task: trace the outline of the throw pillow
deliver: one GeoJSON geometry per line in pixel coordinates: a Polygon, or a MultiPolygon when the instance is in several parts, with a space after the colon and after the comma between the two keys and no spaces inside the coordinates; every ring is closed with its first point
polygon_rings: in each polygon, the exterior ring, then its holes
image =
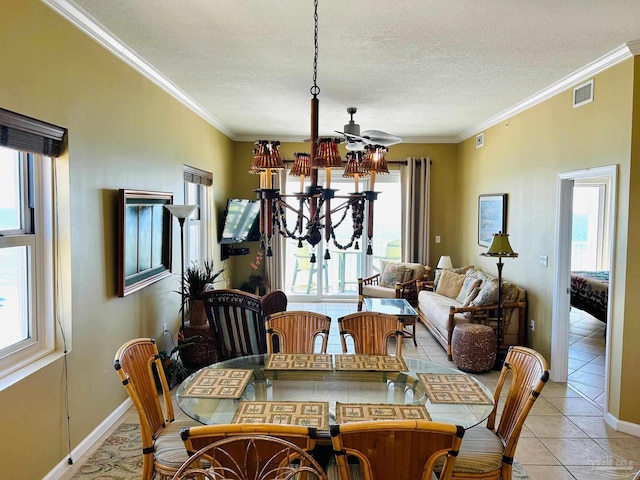
{"type": "Polygon", "coordinates": [[[380,279],[380,285],[384,287],[394,288],[396,283],[402,282],[404,275],[405,271],[404,266],[398,262],[386,263],[380,279]]]}
{"type": "MultiPolygon", "coordinates": [[[[462,303],[462,307],[466,307],[470,306],[470,304],[476,297],[480,290],[480,288],[479,287],[475,287],[469,294],[462,303]]],[[[472,313],[470,312],[466,312],[465,315],[466,317],[466,313],[472,313]]]]}
{"type": "Polygon", "coordinates": [[[456,298],[461,289],[465,279],[465,275],[453,272],[450,268],[442,272],[436,289],[436,293],[454,299],[456,298]]]}
{"type": "Polygon", "coordinates": [[[417,279],[422,277],[424,272],[424,266],[419,263],[405,263],[405,271],[404,276],[402,282],[407,282],[411,280],[417,279]]]}
{"type": "Polygon", "coordinates": [[[434,290],[437,289],[437,286],[442,273],[445,270],[460,274],[464,274],[469,270],[474,268],[473,264],[468,266],[460,267],[449,269],[437,269],[435,273],[434,282],[434,290]]]}
{"type": "Polygon", "coordinates": [[[464,304],[467,298],[473,290],[481,284],[481,280],[469,276],[465,276],[463,284],[455,300],[459,303],[464,304]]]}
{"type": "Polygon", "coordinates": [[[471,302],[469,306],[481,306],[497,304],[498,298],[498,284],[497,280],[486,280],[482,282],[480,290],[477,295],[475,299],[471,302]]]}

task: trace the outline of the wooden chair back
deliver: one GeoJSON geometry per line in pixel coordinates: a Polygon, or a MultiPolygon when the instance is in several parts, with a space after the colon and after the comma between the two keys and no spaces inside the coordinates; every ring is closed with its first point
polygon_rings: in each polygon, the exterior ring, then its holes
{"type": "Polygon", "coordinates": [[[498,425],[495,431],[505,444],[504,457],[513,458],[524,422],[534,403],[540,394],[549,377],[549,369],[546,361],[542,355],[530,348],[518,346],[511,346],[507,354],[494,395],[494,402],[496,406],[487,420],[487,428],[494,431],[498,401],[507,378],[511,377],[510,385],[498,425]]]}
{"type": "Polygon", "coordinates": [[[348,353],[347,338],[352,337],[356,354],[364,354],[389,355],[389,341],[395,337],[395,356],[401,356],[402,352],[403,324],[402,319],[394,315],[387,314],[376,312],[356,312],[342,317],[338,319],[342,347],[343,353],[348,353]]]}
{"type": "Polygon", "coordinates": [[[170,392],[154,339],[148,338],[138,338],[129,341],[122,345],[115,354],[114,367],[133,403],[138,413],[139,418],[143,453],[143,471],[142,478],[150,480],[154,469],[154,457],[153,453],[154,441],[169,422],[174,422],[174,414],[170,392]],[[158,387],[162,394],[163,402],[161,402],[158,387]]]}
{"type": "Polygon", "coordinates": [[[213,335],[217,342],[221,360],[243,356],[262,354],[266,353],[266,332],[264,326],[261,297],[256,295],[233,289],[219,289],[210,291],[204,291],[202,295],[207,315],[213,335]]]}
{"type": "Polygon", "coordinates": [[[293,425],[263,424],[221,424],[194,427],[183,429],[180,433],[187,451],[192,457],[179,469],[174,478],[196,478],[185,474],[190,469],[212,466],[214,471],[218,476],[214,475],[208,478],[228,478],[254,480],[285,478],[326,479],[326,475],[311,455],[316,445],[316,432],[315,428],[293,425]],[[299,461],[299,465],[292,468],[291,461],[299,461]],[[298,471],[301,476],[289,476],[298,471]]]}
{"type": "Polygon", "coordinates": [[[317,339],[321,338],[320,352],[315,353],[326,353],[327,349],[331,318],[325,315],[308,311],[287,311],[266,316],[265,325],[267,337],[267,353],[314,353],[314,349],[317,339]]]}
{"type": "Polygon", "coordinates": [[[331,426],[332,444],[341,480],[352,480],[352,473],[349,467],[348,456],[358,460],[361,471],[361,479],[392,479],[431,480],[434,465],[437,459],[445,458],[439,479],[444,480],[449,479],[465,430],[459,426],[423,420],[380,420],[378,421],[357,422],[331,426]]]}
{"type": "Polygon", "coordinates": [[[261,297],[263,316],[265,316],[280,312],[286,311],[288,302],[288,299],[284,291],[280,290],[272,290],[261,297]]]}

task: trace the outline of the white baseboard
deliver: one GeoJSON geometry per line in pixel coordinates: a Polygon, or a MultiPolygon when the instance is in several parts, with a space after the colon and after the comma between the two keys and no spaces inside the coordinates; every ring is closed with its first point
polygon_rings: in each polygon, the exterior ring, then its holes
{"type": "Polygon", "coordinates": [[[610,413],[607,413],[604,418],[606,423],[617,431],[640,437],[640,425],[625,421],[621,421],[610,413]]]}
{"type": "Polygon", "coordinates": [[[62,477],[66,471],[73,467],[68,462],[70,457],[74,462],[79,460],[81,456],[91,449],[96,442],[126,413],[133,404],[130,398],[128,398],[106,418],[86,437],[74,448],[69,456],[60,461],[42,480],[56,480],[62,477]]]}

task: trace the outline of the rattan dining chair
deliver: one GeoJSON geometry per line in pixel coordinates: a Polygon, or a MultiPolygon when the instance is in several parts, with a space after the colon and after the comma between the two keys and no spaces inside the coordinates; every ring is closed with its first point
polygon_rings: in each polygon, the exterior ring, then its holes
{"type": "Polygon", "coordinates": [[[217,289],[219,290],[203,291],[202,296],[213,336],[216,340],[220,359],[224,360],[242,356],[262,354],[266,353],[266,332],[264,326],[262,301],[260,296],[233,289],[217,289]]]}
{"type": "MultiPolygon", "coordinates": [[[[331,426],[332,443],[340,480],[366,479],[423,480],[435,478],[433,471],[436,460],[443,459],[440,480],[447,480],[455,463],[460,445],[465,432],[463,428],[455,425],[424,420],[380,420],[374,421],[347,423],[331,426]],[[354,458],[358,463],[349,462],[354,458]]],[[[327,468],[329,478],[335,478],[332,468],[327,468]]]]}
{"type": "Polygon", "coordinates": [[[194,420],[175,420],[171,396],[159,355],[155,340],[150,338],[138,338],[129,341],[122,345],[115,354],[114,366],[138,413],[142,444],[143,463],[142,480],[151,480],[155,473],[162,478],[170,478],[188,458],[186,451],[178,432],[183,428],[198,425],[194,420]],[[160,399],[159,388],[163,398],[163,403],[160,399]],[[160,385],[156,384],[156,378],[160,385]]]}
{"type": "Polygon", "coordinates": [[[395,338],[395,356],[402,356],[403,320],[394,315],[372,312],[356,312],[339,318],[338,322],[343,353],[386,355],[390,354],[390,340],[395,338]],[[348,343],[348,337],[353,340],[355,352],[349,352],[348,343]]]}
{"type": "Polygon", "coordinates": [[[549,377],[548,365],[544,357],[534,350],[525,347],[511,346],[504,362],[494,396],[494,409],[488,418],[486,428],[481,425],[468,429],[455,464],[452,478],[463,479],[493,479],[512,480],[512,465],[521,430],[527,416],[541,392],[549,377]],[[511,381],[498,424],[495,429],[498,401],[505,382],[509,376],[511,381]]]}
{"type": "Polygon", "coordinates": [[[265,326],[267,337],[267,353],[314,353],[316,343],[321,340],[319,351],[315,353],[326,353],[327,349],[331,318],[325,315],[308,311],[286,311],[267,316],[265,320],[265,326]]]}
{"type": "Polygon", "coordinates": [[[173,478],[197,478],[185,473],[191,470],[193,474],[208,471],[211,476],[206,478],[231,478],[239,480],[261,480],[287,478],[326,479],[326,474],[311,455],[316,445],[316,428],[294,425],[264,424],[219,424],[193,427],[181,431],[185,449],[191,456],[173,478]]]}

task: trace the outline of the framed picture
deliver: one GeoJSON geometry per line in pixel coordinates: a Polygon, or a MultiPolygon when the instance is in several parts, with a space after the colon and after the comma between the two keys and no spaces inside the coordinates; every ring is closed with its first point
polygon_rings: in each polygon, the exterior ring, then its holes
{"type": "Polygon", "coordinates": [[[123,297],[171,275],[171,255],[172,221],[171,214],[163,207],[173,203],[173,193],[119,189],[118,214],[117,291],[118,297],[123,297]]]}
{"type": "Polygon", "coordinates": [[[506,233],[507,203],[507,194],[484,194],[479,196],[478,211],[478,244],[487,247],[491,244],[493,238],[493,234],[500,232],[506,233]]]}

